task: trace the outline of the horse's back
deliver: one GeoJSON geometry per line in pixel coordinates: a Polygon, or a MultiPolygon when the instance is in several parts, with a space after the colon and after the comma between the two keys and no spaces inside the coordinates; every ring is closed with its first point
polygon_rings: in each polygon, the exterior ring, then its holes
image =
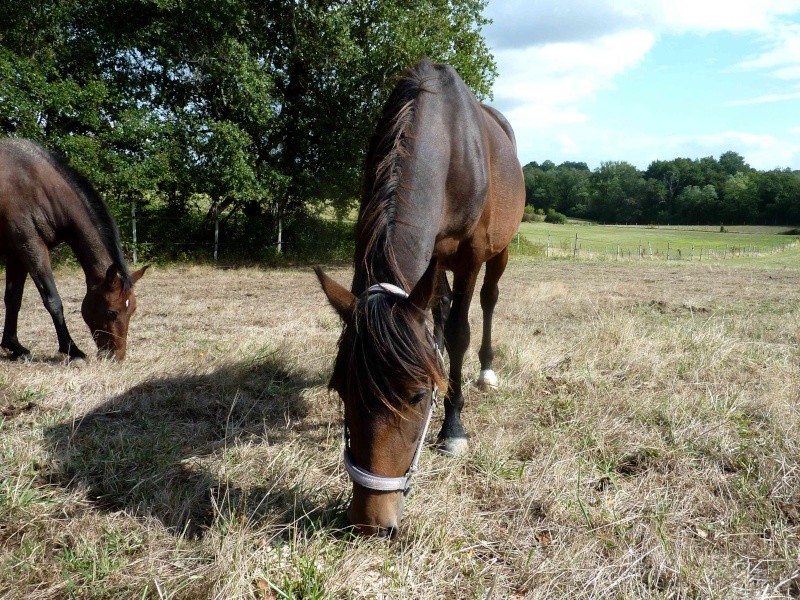
{"type": "MultiPolygon", "coordinates": [[[[36,143],[24,139],[9,138],[0,140],[0,252],[6,254],[37,236],[45,239],[56,235],[55,229],[49,225],[52,221],[50,217],[53,207],[49,206],[49,199],[54,195],[47,192],[57,188],[63,188],[66,184],[52,164],[49,153],[36,143]]],[[[48,244],[55,240],[44,239],[48,244]]]]}
{"type": "Polygon", "coordinates": [[[481,218],[490,186],[490,156],[481,106],[470,89],[453,67],[423,60],[412,69],[412,74],[420,83],[423,93],[419,95],[415,125],[413,153],[414,166],[406,175],[408,189],[424,190],[424,198],[442,212],[437,239],[437,253],[441,258],[455,251],[459,243],[467,239],[481,218]],[[443,204],[439,205],[436,199],[441,199],[443,204]]]}
{"type": "Polygon", "coordinates": [[[435,82],[426,98],[439,114],[428,116],[429,121],[440,125],[438,132],[435,126],[422,125],[437,134],[433,147],[448,164],[446,168],[447,219],[442,219],[448,229],[440,233],[440,237],[462,238],[455,244],[446,241],[438,246],[445,255],[454,252],[460,244],[467,243],[474,248],[481,262],[504,250],[517,230],[523,213],[525,196],[523,175],[516,151],[516,143],[512,127],[500,112],[479,102],[466,84],[451,66],[427,63],[424,67],[435,82]],[[441,142],[444,138],[448,139],[447,147],[441,142]]]}

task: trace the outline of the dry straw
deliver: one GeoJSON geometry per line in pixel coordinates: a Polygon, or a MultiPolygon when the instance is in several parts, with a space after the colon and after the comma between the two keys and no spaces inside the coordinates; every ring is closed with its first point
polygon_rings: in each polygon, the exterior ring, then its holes
{"type": "MultiPolygon", "coordinates": [[[[340,327],[310,271],[173,267],[153,269],[139,284],[140,309],[132,321],[129,358],[123,365],[97,361],[68,365],[52,355],[56,346],[48,316],[31,290],[26,295],[19,338],[34,351],[33,363],[0,362],[0,598],[553,598],[796,597],[800,592],[800,443],[800,270],[687,264],[542,261],[518,256],[503,279],[495,323],[500,389],[489,395],[468,387],[464,416],[472,437],[470,454],[455,461],[426,450],[399,538],[393,543],[351,537],[342,514],[350,489],[340,461],[341,412],[338,399],[325,389],[340,327]]],[[[92,346],[78,312],[82,291],[80,273],[64,269],[57,274],[70,326],[82,348],[92,346]]],[[[478,374],[473,346],[464,372],[478,374]]]]}

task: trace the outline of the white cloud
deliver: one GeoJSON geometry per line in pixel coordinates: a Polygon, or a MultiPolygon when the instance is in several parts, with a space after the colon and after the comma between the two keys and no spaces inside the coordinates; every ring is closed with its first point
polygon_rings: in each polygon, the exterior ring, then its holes
{"type": "Polygon", "coordinates": [[[608,2],[627,18],[635,18],[649,25],[656,31],[674,33],[705,33],[721,31],[768,31],[778,16],[800,10],[800,2],[796,0],[661,0],[654,1],[629,0],[610,0],[608,2]]]}
{"type": "Polygon", "coordinates": [[[800,25],[790,25],[775,28],[766,44],[766,50],[743,61],[734,66],[735,70],[747,71],[758,70],[766,70],[779,79],[791,80],[800,78],[800,25]]]}
{"type": "Polygon", "coordinates": [[[667,141],[668,145],[684,151],[674,156],[701,157],[711,155],[718,156],[723,152],[732,150],[743,156],[752,167],[764,170],[796,164],[800,156],[800,143],[780,139],[771,135],[758,135],[740,131],[728,131],[716,134],[689,136],[677,136],[667,141]]]}
{"type": "Polygon", "coordinates": [[[496,49],[509,48],[521,48],[558,42],[586,41],[632,29],[647,29],[655,34],[668,33],[705,33],[721,31],[735,31],[766,32],[772,29],[780,17],[800,10],[800,0],[554,0],[490,0],[485,14],[495,22],[485,30],[491,46],[496,49]]]}
{"type": "MultiPolygon", "coordinates": [[[[548,158],[557,164],[568,160],[586,162],[590,168],[598,168],[602,162],[619,160],[628,162],[644,171],[652,161],[684,157],[693,159],[709,156],[719,157],[723,153],[731,150],[741,154],[751,166],[760,170],[789,167],[797,168],[800,163],[800,139],[789,137],[783,139],[770,135],[757,135],[741,131],[727,131],[715,134],[662,136],[639,132],[634,130],[616,131],[596,127],[588,124],[578,127],[554,128],[550,130],[542,130],[533,137],[518,137],[519,149],[523,164],[532,160],[542,161],[548,158]]],[[[792,132],[800,137],[800,126],[792,132]]]]}
{"type": "MultiPolygon", "coordinates": [[[[586,121],[586,102],[592,100],[600,90],[613,89],[615,79],[641,62],[652,48],[661,34],[681,32],[703,33],[722,30],[767,31],[778,15],[800,9],[800,0],[621,0],[536,0],[490,0],[486,13],[495,23],[486,28],[487,39],[493,48],[499,74],[494,87],[494,102],[501,111],[505,112],[515,127],[537,127],[586,121]]],[[[794,38],[788,29],[784,35],[784,44],[737,67],[746,69],[769,63],[780,69],[785,77],[791,76],[796,65],[782,60],[790,50],[794,54],[794,38]]],[[[733,103],[755,103],[769,101],[762,99],[738,100],[733,103]]]]}
{"type": "Polygon", "coordinates": [[[638,63],[654,44],[654,37],[647,32],[633,31],[586,42],[561,43],[518,50],[500,50],[495,55],[501,75],[494,86],[495,105],[505,113],[515,128],[549,126],[555,124],[584,122],[586,118],[578,106],[581,102],[594,96],[598,90],[610,87],[615,76],[638,63]]]}
{"type": "Polygon", "coordinates": [[[723,106],[729,107],[742,106],[746,106],[788,101],[793,100],[800,99],[800,91],[795,92],[790,92],[782,94],[772,94],[757,96],[752,98],[739,100],[733,100],[723,103],[723,106]]]}
{"type": "MultiPolygon", "coordinates": [[[[746,133],[726,132],[717,136],[673,138],[648,137],[637,131],[610,131],[592,115],[593,101],[601,91],[613,90],[622,75],[641,64],[661,37],[708,34],[725,31],[750,34],[741,39],[760,42],[762,48],[733,68],[742,71],[766,71],[788,82],[800,79],[800,25],[782,25],[786,15],[800,12],[800,0],[586,0],[490,0],[485,14],[495,22],[484,30],[498,65],[493,104],[506,115],[516,131],[522,160],[581,160],[598,167],[600,160],[633,159],[641,169],[657,158],[717,155],[733,148],[758,168],[800,164],[800,149],[797,145],[768,136],[753,136],[746,133]]],[[[758,97],[731,100],[726,106],[745,106],[800,99],[800,88],[778,89],[760,89],[758,97]]]]}

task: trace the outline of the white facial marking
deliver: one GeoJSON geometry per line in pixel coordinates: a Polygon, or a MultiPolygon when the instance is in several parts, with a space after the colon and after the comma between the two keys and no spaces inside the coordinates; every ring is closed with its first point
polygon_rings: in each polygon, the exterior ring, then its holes
{"type": "Polygon", "coordinates": [[[129,301],[130,303],[129,299],[126,299],[125,304],[126,308],[129,307],[129,301]]]}

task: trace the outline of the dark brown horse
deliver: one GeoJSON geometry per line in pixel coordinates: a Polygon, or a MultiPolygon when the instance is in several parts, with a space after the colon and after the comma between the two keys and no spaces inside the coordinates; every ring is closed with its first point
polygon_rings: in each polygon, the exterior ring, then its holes
{"type": "Polygon", "coordinates": [[[440,449],[449,454],[461,454],[467,450],[467,435],[461,423],[463,358],[470,341],[468,313],[479,270],[487,264],[480,297],[483,314],[483,336],[479,354],[482,372],[478,384],[494,386],[497,380],[492,370],[491,321],[498,294],[498,282],[508,261],[508,245],[520,223],[525,199],[523,178],[512,129],[500,112],[479,103],[452,67],[423,61],[407,71],[390,96],[374,134],[367,156],[365,182],[357,228],[354,276],[350,291],[316,269],[323,290],[344,323],[330,385],[343,398],[346,436],[345,465],[355,485],[348,517],[365,534],[392,535],[398,527],[410,475],[414,471],[430,418],[436,389],[444,384],[443,366],[437,347],[442,340],[451,360],[444,421],[438,437],[440,449]],[[433,303],[434,333],[428,331],[428,309],[433,303]],[[444,270],[453,272],[452,291],[444,270]]]}
{"type": "Polygon", "coordinates": [[[108,209],[90,183],[63,160],[30,141],[18,139],[2,139],[0,143],[0,255],[6,255],[5,320],[1,346],[15,359],[30,353],[17,339],[17,322],[26,278],[29,273],[55,325],[60,352],[72,358],[86,358],[69,334],[51,268],[50,250],[64,241],[72,248],[85,273],[87,290],[81,311],[101,354],[121,360],[125,357],[129,321],[137,306],[133,288],[147,267],[129,274],[121,249],[118,230],[108,209]]]}

